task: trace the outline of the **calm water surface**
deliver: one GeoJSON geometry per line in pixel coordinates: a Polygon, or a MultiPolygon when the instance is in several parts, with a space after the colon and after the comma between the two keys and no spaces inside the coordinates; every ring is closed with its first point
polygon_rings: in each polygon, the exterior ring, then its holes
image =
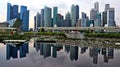
{"type": "Polygon", "coordinates": [[[110,48],[105,48],[91,47],[87,47],[81,46],[83,47],[77,46],[73,46],[75,45],[70,46],[66,45],[50,44],[40,43],[28,42],[30,43],[25,43],[20,46],[16,46],[12,44],[0,44],[0,67],[120,67],[120,49],[110,48]]]}

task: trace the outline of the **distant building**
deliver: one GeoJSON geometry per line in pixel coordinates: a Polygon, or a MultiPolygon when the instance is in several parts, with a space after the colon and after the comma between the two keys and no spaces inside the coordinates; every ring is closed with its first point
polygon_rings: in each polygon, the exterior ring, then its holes
{"type": "Polygon", "coordinates": [[[97,12],[98,14],[99,12],[99,2],[95,2],[94,7],[94,8],[97,12]]]}
{"type": "Polygon", "coordinates": [[[67,12],[67,14],[65,16],[65,27],[71,27],[71,16],[69,12],[67,12]]]}
{"type": "Polygon", "coordinates": [[[41,25],[40,23],[41,27],[44,27],[44,9],[41,9],[41,25]]]}
{"type": "Polygon", "coordinates": [[[96,18],[94,22],[94,27],[101,27],[101,14],[100,13],[96,15],[96,18]]]}
{"type": "Polygon", "coordinates": [[[53,9],[53,22],[52,27],[57,24],[58,21],[57,20],[58,9],[59,8],[55,7],[53,9]]]}
{"type": "Polygon", "coordinates": [[[105,11],[103,12],[102,13],[102,21],[101,26],[104,27],[107,23],[107,12],[105,11]]]}
{"type": "Polygon", "coordinates": [[[107,11],[110,7],[110,5],[109,4],[105,4],[105,11],[107,11]]]}
{"type": "Polygon", "coordinates": [[[29,31],[29,10],[28,10],[23,13],[22,26],[22,31],[29,31]]]}
{"type": "Polygon", "coordinates": [[[18,7],[18,5],[13,5],[13,6],[9,3],[7,3],[7,21],[15,18],[19,18],[18,7]]]}
{"type": "Polygon", "coordinates": [[[79,6],[77,5],[72,5],[71,8],[71,22],[72,20],[71,24],[72,28],[73,26],[74,28],[77,21],[79,18],[79,6]]]}
{"type": "Polygon", "coordinates": [[[89,20],[86,14],[87,13],[82,12],[81,25],[81,27],[86,27],[87,25],[88,20],[89,20]]]}
{"type": "Polygon", "coordinates": [[[52,26],[51,21],[52,13],[51,15],[52,11],[51,8],[47,7],[45,7],[44,12],[44,27],[51,27],[52,26]]]}
{"type": "Polygon", "coordinates": [[[115,21],[115,12],[114,8],[109,8],[107,11],[107,19],[108,27],[112,26],[116,26],[115,21]]]}
{"type": "Polygon", "coordinates": [[[57,25],[57,27],[65,27],[64,23],[64,19],[62,15],[60,14],[58,14],[57,17],[58,17],[57,22],[58,20],[57,25]]]}
{"type": "Polygon", "coordinates": [[[78,19],[78,22],[76,23],[76,27],[81,27],[81,19],[78,19]]]}
{"type": "Polygon", "coordinates": [[[95,9],[91,9],[90,14],[90,20],[95,20],[96,19],[97,11],[95,9]]]}

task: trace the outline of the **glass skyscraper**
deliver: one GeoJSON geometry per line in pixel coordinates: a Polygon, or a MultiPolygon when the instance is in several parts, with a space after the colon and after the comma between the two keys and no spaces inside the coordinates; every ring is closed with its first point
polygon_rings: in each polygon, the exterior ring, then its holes
{"type": "Polygon", "coordinates": [[[26,6],[21,6],[20,13],[20,19],[22,20],[21,24],[22,22],[21,29],[23,31],[29,31],[29,9],[28,11],[26,6]]]}
{"type": "Polygon", "coordinates": [[[74,27],[75,27],[75,25],[77,21],[79,18],[79,6],[77,5],[72,5],[71,10],[71,22],[72,20],[71,26],[74,27]]]}
{"type": "Polygon", "coordinates": [[[7,3],[7,21],[11,20],[12,19],[19,18],[18,7],[18,5],[13,5],[13,6],[9,3],[7,3]]]}
{"type": "Polygon", "coordinates": [[[114,12],[114,8],[109,8],[107,11],[107,20],[108,26],[116,26],[114,18],[115,18],[114,15],[115,15],[114,12]]]}
{"type": "Polygon", "coordinates": [[[22,22],[23,28],[22,26],[22,31],[29,31],[29,10],[25,11],[23,14],[22,22]]]}
{"type": "Polygon", "coordinates": [[[51,15],[52,11],[51,8],[47,7],[45,7],[44,12],[44,27],[51,27],[52,26],[51,19],[52,13],[51,15]]]}
{"type": "Polygon", "coordinates": [[[44,27],[44,9],[41,9],[41,27],[44,27]]]}
{"type": "Polygon", "coordinates": [[[55,7],[53,9],[53,22],[52,26],[54,27],[54,25],[56,25],[58,21],[57,22],[57,17],[58,9],[59,8],[55,7]]]}
{"type": "Polygon", "coordinates": [[[27,12],[27,7],[25,6],[21,6],[20,15],[20,19],[24,18],[23,17],[23,14],[26,10],[27,12]]]}

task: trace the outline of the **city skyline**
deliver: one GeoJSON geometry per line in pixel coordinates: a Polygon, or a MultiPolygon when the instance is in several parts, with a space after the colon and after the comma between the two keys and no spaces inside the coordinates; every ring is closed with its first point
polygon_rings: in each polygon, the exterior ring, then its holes
{"type": "MultiPolygon", "coordinates": [[[[81,0],[76,0],[74,1],[70,0],[69,2],[63,0],[59,1],[53,1],[55,0],[51,1],[47,1],[45,0],[41,2],[37,1],[36,2],[31,0],[32,1],[26,1],[28,0],[24,1],[18,0],[17,1],[15,0],[9,1],[11,0],[4,0],[6,1],[1,1],[0,3],[4,4],[1,6],[0,7],[2,14],[1,12],[0,17],[0,22],[6,21],[6,13],[7,9],[3,10],[1,8],[7,8],[7,5],[6,5],[8,2],[12,4],[13,5],[24,5],[28,7],[28,10],[30,10],[30,28],[32,27],[33,29],[33,26],[32,26],[34,22],[34,16],[35,16],[37,12],[41,12],[39,11],[46,6],[52,8],[53,10],[53,7],[57,6],[58,8],[58,13],[62,14],[64,17],[65,19],[65,15],[69,10],[69,13],[72,5],[72,4],[79,5],[79,15],[80,17],[78,18],[81,18],[81,12],[85,12],[90,18],[90,11],[93,7],[94,9],[94,3],[98,1],[99,3],[99,9],[100,11],[98,12],[103,12],[105,7],[105,4],[110,4],[110,8],[111,7],[115,8],[115,18],[116,24],[120,26],[119,19],[120,19],[119,15],[120,16],[119,12],[120,8],[118,3],[120,2],[120,1],[115,2],[112,0],[106,0],[108,1],[100,0],[102,1],[95,0],[93,1],[89,0],[85,1],[83,0],[79,1],[81,0]]],[[[19,10],[20,12],[20,9],[19,10]]]]}

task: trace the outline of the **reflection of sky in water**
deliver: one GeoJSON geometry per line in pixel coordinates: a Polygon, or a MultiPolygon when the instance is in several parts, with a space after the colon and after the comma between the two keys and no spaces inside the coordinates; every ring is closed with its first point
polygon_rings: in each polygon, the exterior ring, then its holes
{"type": "Polygon", "coordinates": [[[120,50],[118,49],[107,48],[106,50],[106,48],[102,48],[90,47],[91,48],[86,47],[70,46],[55,45],[49,44],[38,44],[30,43],[29,45],[27,44],[17,47],[17,58],[13,58],[12,56],[9,60],[6,60],[6,46],[4,45],[0,45],[0,67],[119,67],[120,60],[119,55],[120,57],[120,50]],[[23,50],[27,48],[28,49],[28,53],[26,52],[27,50],[23,50]],[[22,50],[23,53],[19,52],[22,50]],[[29,47],[26,47],[27,46],[29,47]],[[21,54],[23,55],[20,55],[21,54]],[[23,57],[20,57],[21,56],[23,57]],[[105,58],[107,59],[104,59],[105,58]]]}

